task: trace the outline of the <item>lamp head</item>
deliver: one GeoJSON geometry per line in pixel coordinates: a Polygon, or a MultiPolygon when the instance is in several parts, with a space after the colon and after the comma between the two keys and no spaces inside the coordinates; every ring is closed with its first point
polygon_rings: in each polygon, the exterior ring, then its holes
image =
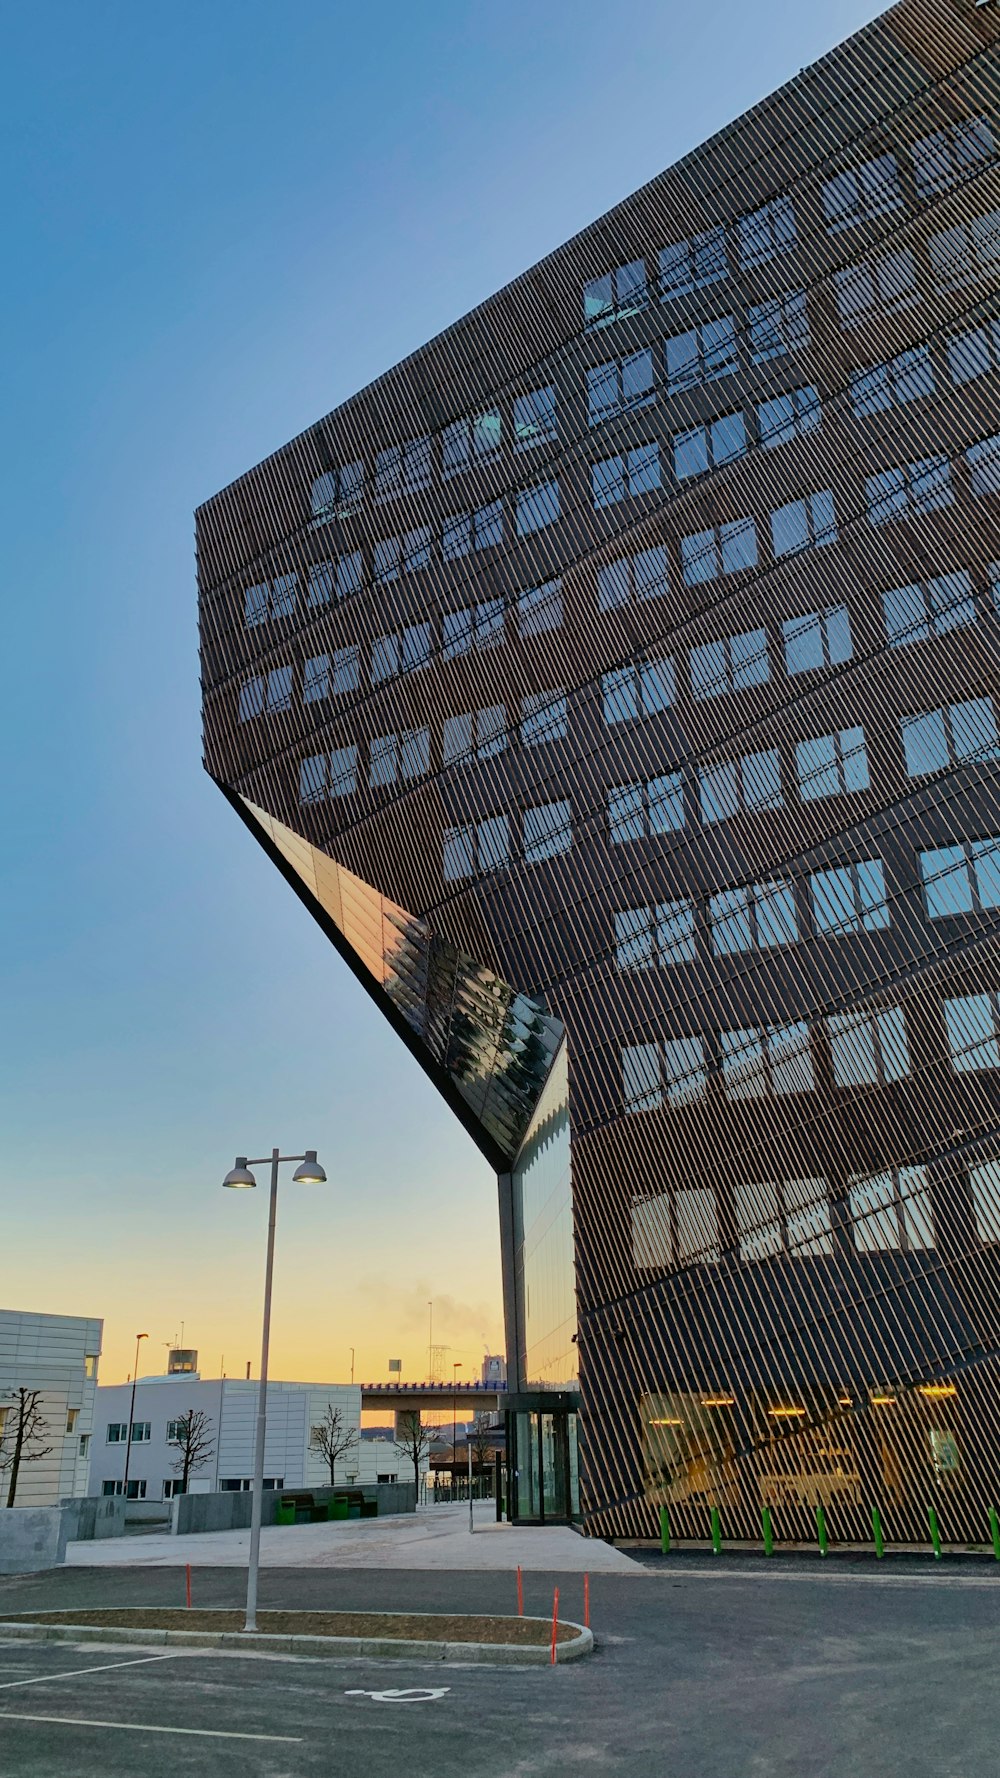
{"type": "Polygon", "coordinates": [[[309,1184],[319,1184],[326,1183],[327,1179],[326,1173],[317,1160],[317,1150],[307,1150],[303,1162],[296,1168],[293,1178],[294,1183],[309,1184]]]}
{"type": "Polygon", "coordinates": [[[247,1157],[237,1157],[233,1168],[229,1171],[223,1181],[223,1188],[247,1189],[256,1187],[256,1181],[254,1176],[247,1166],[247,1157]]]}

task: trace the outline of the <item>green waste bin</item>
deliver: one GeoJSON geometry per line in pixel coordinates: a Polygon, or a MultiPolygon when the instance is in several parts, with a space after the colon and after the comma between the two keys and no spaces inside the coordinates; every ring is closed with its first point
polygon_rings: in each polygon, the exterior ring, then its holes
{"type": "Polygon", "coordinates": [[[276,1515],[276,1523],[280,1525],[294,1525],[296,1518],[296,1507],[294,1501],[281,1500],[278,1505],[276,1515]]]}
{"type": "Polygon", "coordinates": [[[327,1503],[327,1520],[346,1520],[349,1513],[349,1505],[347,1501],[334,1499],[327,1503]]]}

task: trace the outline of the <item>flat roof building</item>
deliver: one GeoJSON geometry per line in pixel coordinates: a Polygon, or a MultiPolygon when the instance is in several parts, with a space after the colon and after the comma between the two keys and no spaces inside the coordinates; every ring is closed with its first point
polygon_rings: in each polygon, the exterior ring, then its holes
{"type": "Polygon", "coordinates": [[[0,1510],[7,1504],[20,1424],[27,1419],[20,1405],[22,1390],[29,1408],[34,1397],[36,1430],[23,1437],[13,1505],[27,1507],[50,1506],[62,1499],[86,1494],[99,1358],[102,1346],[103,1323],[101,1319],[0,1310],[0,1510]]]}
{"type": "Polygon", "coordinates": [[[524,1519],[576,1516],[599,1535],[651,1534],[664,1504],[677,1532],[704,1536],[714,1506],[734,1534],[755,1536],[766,1505],[782,1538],[808,1535],[821,1504],[835,1535],[863,1535],[878,1504],[893,1535],[923,1535],[932,1503],[949,1537],[985,1536],[987,1507],[1000,1498],[997,1353],[1000,1324],[1000,731],[996,698],[1000,626],[1000,12],[970,0],[905,0],[202,507],[197,518],[206,768],[470,1132],[500,1178],[514,1511],[524,1519]]]}

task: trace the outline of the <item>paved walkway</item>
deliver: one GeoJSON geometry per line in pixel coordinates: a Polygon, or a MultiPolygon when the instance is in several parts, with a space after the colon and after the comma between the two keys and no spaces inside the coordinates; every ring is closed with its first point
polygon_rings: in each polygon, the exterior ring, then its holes
{"type": "MultiPolygon", "coordinates": [[[[523,1528],[497,1523],[492,1501],[475,1505],[475,1533],[469,1534],[468,1504],[430,1506],[408,1515],[284,1527],[264,1527],[261,1536],[261,1566],[281,1568],[357,1568],[427,1570],[512,1570],[518,1566],[546,1572],[615,1572],[642,1575],[642,1566],[601,1540],[584,1538],[566,1527],[523,1528]]],[[[201,1567],[245,1566],[248,1559],[249,1529],[177,1537],[159,1533],[68,1544],[66,1563],[75,1566],[174,1567],[188,1563],[201,1567]]]]}

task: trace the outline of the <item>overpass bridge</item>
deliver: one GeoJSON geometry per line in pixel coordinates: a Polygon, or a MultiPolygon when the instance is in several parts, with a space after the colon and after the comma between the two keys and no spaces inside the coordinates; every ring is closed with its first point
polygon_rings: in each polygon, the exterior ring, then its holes
{"type": "Polygon", "coordinates": [[[504,1407],[507,1383],[486,1385],[478,1382],[438,1383],[380,1382],[364,1383],[360,1383],[362,1411],[387,1410],[398,1412],[415,1408],[442,1411],[450,1408],[454,1402],[471,1412],[498,1411],[504,1407]]]}

